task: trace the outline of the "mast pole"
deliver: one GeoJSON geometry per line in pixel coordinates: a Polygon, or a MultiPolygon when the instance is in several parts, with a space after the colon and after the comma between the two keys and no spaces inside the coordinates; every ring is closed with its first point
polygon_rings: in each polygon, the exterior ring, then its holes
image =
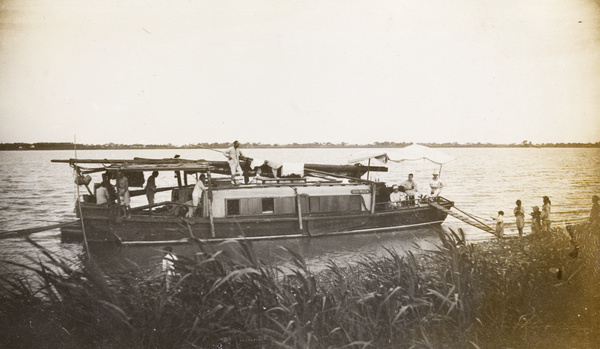
{"type": "Polygon", "coordinates": [[[210,226],[211,236],[214,237],[216,236],[215,231],[213,213],[212,207],[213,199],[212,186],[211,173],[209,168],[207,171],[208,189],[207,188],[208,203],[208,211],[210,226]]]}
{"type": "MultiPolygon", "coordinates": [[[[77,198],[76,203],[79,213],[79,217],[81,225],[85,248],[88,259],[91,258],[85,227],[83,214],[81,206],[79,185],[76,182],[76,188],[77,198]]],[[[77,159],[76,136],[74,133],[74,143],[75,159],[77,159]]],[[[75,169],[77,180],[80,176],[79,167],[75,165],[74,169],[75,169]]],[[[86,186],[87,190],[90,191],[89,187],[86,186]]]]}

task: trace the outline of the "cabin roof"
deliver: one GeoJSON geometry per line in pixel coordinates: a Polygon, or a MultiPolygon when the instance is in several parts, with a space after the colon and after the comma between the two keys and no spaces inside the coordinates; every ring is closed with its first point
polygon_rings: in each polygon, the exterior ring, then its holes
{"type": "Polygon", "coordinates": [[[68,163],[75,167],[83,168],[83,165],[102,165],[102,169],[108,171],[177,171],[200,172],[205,172],[212,169],[211,163],[204,160],[170,159],[143,159],[138,158],[134,159],[79,159],[57,160],[52,160],[52,162],[68,163]]]}
{"type": "MultiPolygon", "coordinates": [[[[51,160],[52,162],[61,163],[67,163],[85,173],[91,173],[103,171],[175,171],[198,172],[210,172],[229,175],[229,164],[225,161],[194,160],[179,158],[165,158],[161,159],[141,158],[136,157],[132,159],[77,159],[51,160]]],[[[313,176],[330,176],[344,178],[360,179],[361,176],[368,171],[386,172],[388,168],[379,166],[345,165],[319,164],[304,164],[305,175],[309,174],[313,176]]]]}
{"type": "Polygon", "coordinates": [[[208,171],[211,167],[206,163],[193,163],[171,164],[132,164],[125,163],[121,164],[113,164],[109,166],[104,166],[107,171],[174,171],[200,172],[204,172],[208,171]]]}

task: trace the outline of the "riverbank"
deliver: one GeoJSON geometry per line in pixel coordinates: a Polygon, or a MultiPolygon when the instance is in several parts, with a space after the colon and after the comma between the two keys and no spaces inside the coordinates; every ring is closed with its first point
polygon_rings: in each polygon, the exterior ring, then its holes
{"type": "Polygon", "coordinates": [[[570,230],[556,228],[551,235],[535,235],[491,241],[474,245],[465,241],[461,231],[442,234],[437,250],[403,255],[390,249],[385,257],[366,256],[352,265],[338,265],[332,262],[324,272],[313,274],[295,251],[288,251],[297,268],[292,271],[275,269],[258,261],[247,245],[241,243],[237,255],[211,254],[200,245],[197,261],[181,258],[175,263],[179,275],[169,290],[161,279],[131,272],[104,274],[90,260],[75,268],[47,252],[48,260],[29,270],[37,274],[37,278],[14,274],[1,280],[0,343],[1,347],[121,348],[214,348],[317,348],[359,347],[364,348],[595,348],[600,346],[600,300],[596,294],[600,286],[598,233],[584,224],[570,230]]]}

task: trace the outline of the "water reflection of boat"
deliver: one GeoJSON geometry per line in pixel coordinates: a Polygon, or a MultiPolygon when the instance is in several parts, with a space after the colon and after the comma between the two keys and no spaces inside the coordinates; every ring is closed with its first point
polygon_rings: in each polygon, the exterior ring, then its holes
{"type": "MultiPolygon", "coordinates": [[[[127,160],[85,159],[52,160],[69,164],[73,167],[79,186],[86,186],[88,192],[77,201],[76,212],[82,220],[87,240],[91,242],[119,242],[125,244],[161,244],[187,241],[191,238],[208,241],[222,241],[226,239],[237,238],[252,240],[313,237],[325,235],[393,231],[405,228],[442,224],[448,213],[438,207],[450,209],[454,203],[442,197],[436,198],[436,205],[405,205],[395,209],[388,206],[390,188],[384,183],[361,179],[364,174],[371,171],[388,171],[384,166],[306,164],[279,164],[267,169],[265,163],[258,167],[252,167],[252,158],[242,162],[245,179],[243,184],[231,184],[227,162],[178,159],[136,159],[127,160]],[[119,199],[115,203],[96,204],[94,192],[88,185],[91,179],[82,180],[83,176],[102,173],[119,181],[117,173],[121,172],[128,178],[130,187],[143,187],[144,173],[153,171],[175,173],[176,183],[172,186],[157,189],[171,192],[171,200],[132,208],[130,217],[122,217],[119,199]],[[195,212],[191,216],[192,195],[196,181],[204,179],[205,187],[195,212]]],[[[81,234],[82,230],[75,227],[64,227],[63,237],[81,234]]],[[[130,190],[131,196],[144,195],[144,190],[130,190]]]]}

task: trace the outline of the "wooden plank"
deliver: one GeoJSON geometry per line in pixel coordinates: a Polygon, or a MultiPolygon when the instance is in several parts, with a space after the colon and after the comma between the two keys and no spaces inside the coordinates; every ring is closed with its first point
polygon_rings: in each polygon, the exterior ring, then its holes
{"type": "Polygon", "coordinates": [[[457,213],[445,208],[437,203],[433,202],[428,202],[429,206],[431,206],[448,214],[472,226],[489,233],[495,234],[495,229],[481,222],[471,218],[463,214],[457,213]]]}
{"type": "Polygon", "coordinates": [[[0,239],[19,237],[29,235],[35,233],[49,230],[59,228],[64,226],[73,225],[80,222],[80,220],[71,221],[39,227],[36,227],[16,230],[8,231],[4,231],[0,232],[0,239]]]}

